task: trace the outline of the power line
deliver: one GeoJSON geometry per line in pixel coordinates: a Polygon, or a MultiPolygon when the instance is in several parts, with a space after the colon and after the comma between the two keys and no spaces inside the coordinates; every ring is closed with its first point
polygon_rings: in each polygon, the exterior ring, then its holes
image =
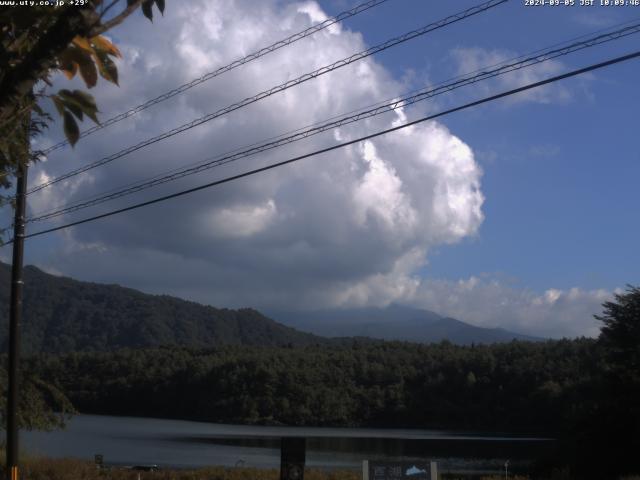
{"type": "Polygon", "coordinates": [[[136,182],[57,209],[41,213],[31,218],[27,219],[27,223],[55,218],[61,215],[74,212],[166,183],[229,163],[319,134],[323,132],[385,113],[452,91],[459,88],[531,66],[590,47],[618,39],[640,32],[640,23],[603,34],[528,57],[524,56],[522,60],[505,64],[497,68],[480,70],[477,74],[468,74],[451,83],[443,84],[435,88],[425,88],[408,95],[394,99],[370,109],[362,110],[355,114],[344,116],[336,120],[316,124],[306,129],[300,129],[288,136],[284,135],[277,137],[273,140],[244,150],[238,150],[207,159],[187,168],[175,169],[163,175],[157,175],[148,180],[136,182]]]}
{"type": "MultiPolygon", "coordinates": [[[[322,22],[258,50],[191,81],[175,88],[111,118],[82,132],[80,136],[85,137],[120,121],[130,117],[150,107],[167,100],[196,86],[245,64],[260,58],[266,55],[314,34],[333,25],[386,2],[387,0],[369,0],[349,10],[343,12],[322,22]]],[[[66,139],[43,150],[44,156],[68,144],[66,139]]]]}
{"type": "Polygon", "coordinates": [[[406,123],[352,140],[263,167],[255,169],[196,187],[191,188],[119,209],[90,217],[26,235],[25,238],[31,238],[93,221],[158,203],[253,175],[289,164],[311,157],[371,139],[433,119],[509,96],[561,80],[640,57],[640,50],[636,52],[615,58],[556,76],[494,95],[406,123]]]}
{"type": "Polygon", "coordinates": [[[504,3],[510,0],[490,0],[481,4],[477,5],[416,30],[411,31],[363,51],[333,63],[264,91],[258,94],[182,125],[159,135],[143,141],[85,166],[71,171],[34,187],[26,193],[31,194],[64,180],[106,164],[140,149],[193,128],[236,110],[330,72],[397,45],[485,11],[504,3]]]}

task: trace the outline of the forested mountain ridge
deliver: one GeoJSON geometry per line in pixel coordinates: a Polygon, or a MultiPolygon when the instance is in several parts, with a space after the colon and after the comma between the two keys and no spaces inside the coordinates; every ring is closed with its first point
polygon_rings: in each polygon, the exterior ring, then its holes
{"type": "MultiPolygon", "coordinates": [[[[49,274],[33,266],[27,266],[24,271],[25,279],[23,337],[24,353],[60,353],[74,351],[111,351],[123,348],[144,348],[168,345],[208,348],[222,345],[295,346],[351,342],[348,338],[329,339],[324,337],[370,337],[369,341],[396,340],[429,343],[446,340],[459,344],[506,342],[513,340],[539,340],[499,329],[480,328],[424,310],[395,305],[382,309],[357,309],[337,311],[294,313],[278,312],[268,317],[253,309],[220,309],[165,295],[151,295],[117,285],[97,284],[49,274]]],[[[0,263],[0,351],[6,351],[7,322],[1,320],[8,318],[10,282],[10,265],[0,263]]]]}
{"type": "MultiPolygon", "coordinates": [[[[48,274],[32,265],[24,268],[25,281],[22,337],[24,353],[84,351],[109,351],[121,348],[140,348],[164,345],[180,345],[204,348],[226,345],[256,345],[265,346],[318,344],[328,340],[279,324],[251,308],[235,310],[219,309],[165,295],[152,295],[116,285],[96,284],[48,274]]],[[[0,351],[6,351],[10,284],[10,266],[0,262],[0,351]]]]}

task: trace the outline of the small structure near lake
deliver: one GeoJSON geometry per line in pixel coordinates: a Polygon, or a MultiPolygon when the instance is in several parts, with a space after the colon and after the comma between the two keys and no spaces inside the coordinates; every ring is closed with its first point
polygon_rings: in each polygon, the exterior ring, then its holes
{"type": "Polygon", "coordinates": [[[403,480],[407,479],[416,480],[438,480],[437,463],[433,461],[427,462],[385,462],[364,460],[362,466],[363,480],[403,480]]]}

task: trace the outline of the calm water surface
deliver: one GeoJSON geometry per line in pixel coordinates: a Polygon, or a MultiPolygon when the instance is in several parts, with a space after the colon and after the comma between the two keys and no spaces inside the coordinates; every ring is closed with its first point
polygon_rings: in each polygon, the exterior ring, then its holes
{"type": "Polygon", "coordinates": [[[24,450],[33,455],[93,459],[95,454],[102,454],[106,464],[119,465],[152,464],[168,467],[197,467],[214,465],[231,466],[238,464],[254,467],[278,467],[280,459],[280,438],[284,436],[307,437],[307,466],[318,468],[360,468],[363,459],[411,460],[430,459],[439,461],[441,471],[499,471],[507,458],[514,465],[526,465],[549,449],[552,443],[546,439],[482,433],[400,429],[326,428],[246,426],[147,418],[84,415],[73,417],[65,430],[50,432],[22,432],[21,439],[24,450]]]}

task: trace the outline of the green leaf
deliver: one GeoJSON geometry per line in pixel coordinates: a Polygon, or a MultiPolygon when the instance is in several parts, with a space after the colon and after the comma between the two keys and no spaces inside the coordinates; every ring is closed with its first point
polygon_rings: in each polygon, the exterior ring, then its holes
{"type": "Polygon", "coordinates": [[[51,95],[51,98],[60,116],[64,116],[64,109],[65,111],[64,105],[61,99],[61,98],[54,94],[55,95],[51,95]]]}
{"type": "Polygon", "coordinates": [[[70,111],[81,121],[83,120],[83,112],[81,108],[76,104],[72,102],[65,102],[65,107],[70,111]]]}
{"type": "Polygon", "coordinates": [[[97,124],[100,124],[96,114],[98,110],[93,96],[85,92],[78,90],[73,90],[74,97],[81,105],[83,112],[97,124]]]}
{"type": "Polygon", "coordinates": [[[164,14],[165,6],[165,0],[155,0],[155,3],[157,6],[162,15],[164,14]]]}
{"type": "Polygon", "coordinates": [[[94,123],[99,124],[100,124],[96,114],[97,110],[88,110],[84,109],[83,111],[94,123]]]}
{"type": "Polygon", "coordinates": [[[88,88],[91,88],[96,85],[97,81],[97,70],[95,65],[93,61],[89,58],[88,60],[83,62],[79,64],[80,73],[88,88]]]}
{"type": "Polygon", "coordinates": [[[146,17],[151,21],[153,21],[153,15],[152,8],[154,1],[155,0],[144,0],[141,6],[142,10],[142,11],[145,17],[146,17]]]}
{"type": "Polygon", "coordinates": [[[87,93],[80,90],[74,90],[71,95],[80,103],[84,106],[89,109],[94,109],[92,110],[97,111],[97,107],[93,96],[87,93]]]}
{"type": "Polygon", "coordinates": [[[65,89],[60,91],[59,94],[65,105],[68,108],[82,121],[82,112],[90,118],[96,123],[99,123],[96,114],[98,110],[94,98],[89,94],[80,90],[69,91],[65,89]],[[80,115],[77,112],[79,109],[80,115]]]}
{"type": "Polygon", "coordinates": [[[118,72],[117,68],[115,64],[110,58],[106,57],[107,58],[103,60],[103,64],[104,68],[112,82],[118,85],[118,72]]]}
{"type": "Polygon", "coordinates": [[[97,54],[96,58],[98,62],[99,71],[101,76],[107,80],[118,85],[118,73],[117,68],[115,64],[108,55],[107,53],[101,52],[96,52],[97,54]]]}
{"type": "Polygon", "coordinates": [[[64,109],[71,111],[79,120],[82,120],[82,108],[80,104],[76,101],[72,92],[66,89],[63,89],[58,92],[58,96],[62,104],[64,109]]]}
{"type": "Polygon", "coordinates": [[[64,120],[64,132],[67,139],[72,146],[76,144],[80,136],[79,128],[73,116],[69,111],[65,111],[63,116],[64,120]]]}

